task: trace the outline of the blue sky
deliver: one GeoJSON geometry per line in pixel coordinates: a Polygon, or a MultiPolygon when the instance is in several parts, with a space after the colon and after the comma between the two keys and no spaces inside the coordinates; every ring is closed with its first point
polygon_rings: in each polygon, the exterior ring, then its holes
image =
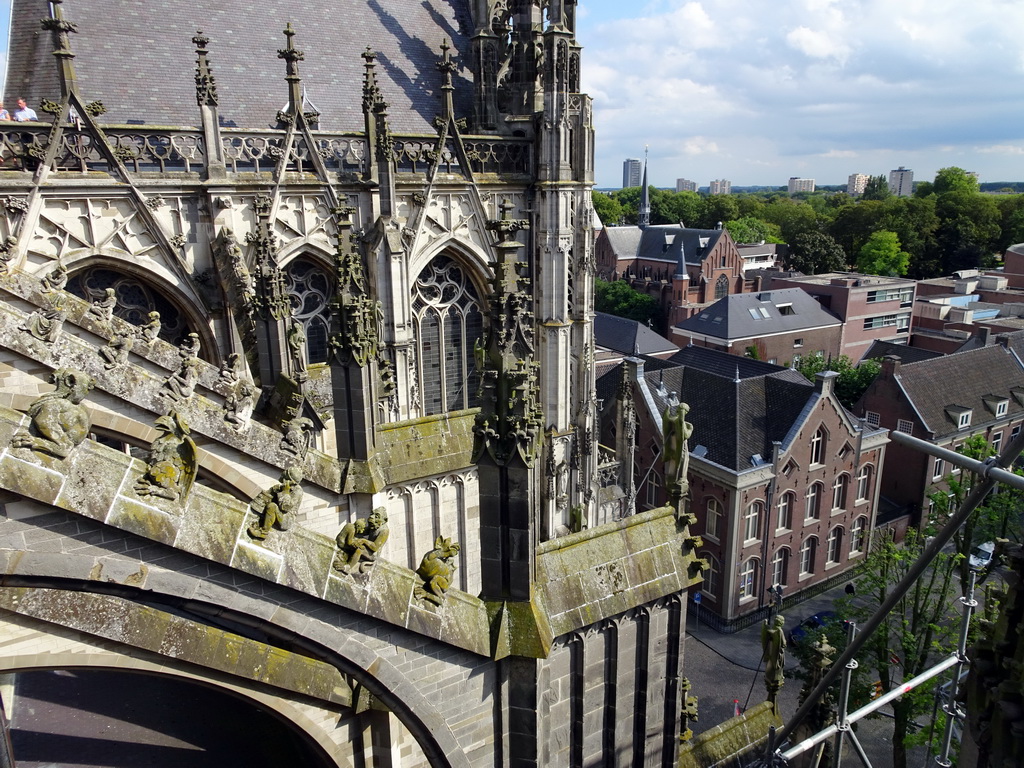
{"type": "Polygon", "coordinates": [[[954,165],[978,172],[982,181],[1024,180],[1024,49],[1019,42],[1024,23],[1024,3],[1013,0],[737,0],[623,2],[619,0],[581,0],[577,34],[583,48],[582,88],[595,102],[597,185],[620,187],[622,159],[642,156],[649,145],[649,182],[667,188],[682,176],[706,186],[711,179],[727,178],[735,185],[784,185],[790,176],[814,177],[819,184],[843,184],[851,173],[881,174],[902,165],[914,170],[916,180],[930,180],[939,168],[954,165]]]}
{"type": "MultiPolygon", "coordinates": [[[[597,185],[619,187],[623,159],[650,153],[649,181],[668,188],[681,176],[705,185],[712,179],[727,178],[737,185],[784,185],[790,176],[814,177],[819,184],[842,184],[852,172],[880,174],[902,165],[913,169],[917,180],[930,180],[939,168],[954,165],[978,172],[982,181],[1024,181],[1024,49],[1019,42],[1024,23],[1024,1],[1006,0],[734,0],[624,2],[620,0],[579,0],[578,38],[584,47],[582,87],[595,101],[597,185]]],[[[0,37],[5,71],[10,0],[0,0],[0,37]]]]}

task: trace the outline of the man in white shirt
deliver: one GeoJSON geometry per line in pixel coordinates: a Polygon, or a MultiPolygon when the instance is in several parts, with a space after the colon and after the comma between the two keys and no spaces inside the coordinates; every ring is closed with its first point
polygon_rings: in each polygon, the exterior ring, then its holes
{"type": "Polygon", "coordinates": [[[38,117],[35,111],[28,107],[24,98],[19,98],[17,102],[18,108],[14,114],[13,119],[20,122],[29,121],[38,121],[38,117]]]}

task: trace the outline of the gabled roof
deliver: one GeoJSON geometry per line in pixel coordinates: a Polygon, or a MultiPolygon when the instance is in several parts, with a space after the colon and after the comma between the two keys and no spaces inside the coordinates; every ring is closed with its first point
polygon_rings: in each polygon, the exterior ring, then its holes
{"type": "Polygon", "coordinates": [[[632,259],[636,256],[643,230],[634,226],[606,226],[603,231],[603,235],[607,240],[616,259],[632,259]]]}
{"type": "MultiPolygon", "coordinates": [[[[199,27],[209,39],[209,60],[217,85],[220,118],[226,126],[252,129],[276,126],[276,113],[288,102],[284,63],[276,53],[287,46],[282,32],[289,21],[295,30],[294,46],[306,55],[298,66],[309,101],[321,112],[320,129],[328,131],[363,130],[361,102],[364,62],[360,55],[368,46],[378,53],[376,75],[384,100],[389,103],[389,120],[393,132],[435,133],[431,120],[440,112],[442,75],[437,68],[443,39],[448,39],[456,63],[469,60],[470,4],[464,0],[394,0],[324,5],[286,0],[195,2],[191,0],[163,0],[159,3],[112,3],[107,0],[76,0],[63,6],[65,18],[78,25],[78,33],[70,35],[80,93],[86,101],[100,100],[106,108],[104,123],[140,122],[148,125],[199,126],[195,89],[195,46],[191,41],[199,27]]],[[[10,103],[22,95],[36,108],[42,98],[60,98],[52,33],[41,31],[39,20],[49,15],[46,1],[21,0],[13,3],[6,91],[10,103]]],[[[456,112],[459,117],[472,116],[472,89],[464,72],[456,75],[456,112]]]]}
{"type": "Polygon", "coordinates": [[[597,311],[595,315],[594,329],[595,345],[626,354],[654,355],[677,349],[677,345],[666,339],[642,323],[597,311]]]}
{"type": "Polygon", "coordinates": [[[1015,355],[1001,345],[992,345],[986,347],[907,364],[900,364],[895,373],[903,391],[923,420],[927,429],[939,437],[960,432],[950,409],[968,409],[972,411],[971,425],[977,425],[992,421],[996,418],[989,405],[993,398],[1007,400],[1007,418],[1024,415],[1024,405],[1014,394],[1013,389],[1024,387],[1024,370],[1015,355]]]}
{"type": "Polygon", "coordinates": [[[675,328],[721,339],[733,340],[759,337],[770,334],[792,332],[841,325],[841,320],[826,309],[806,292],[798,288],[789,288],[774,291],[745,294],[736,294],[724,297],[699,313],[677,324],[675,328]]]}
{"type": "Polygon", "coordinates": [[[645,371],[646,382],[661,413],[668,407],[670,391],[690,406],[688,419],[695,427],[689,442],[691,452],[701,445],[707,449],[706,459],[739,472],[756,465],[751,458],[759,454],[766,463],[771,461],[773,442],[784,440],[810,398],[816,394],[815,387],[796,371],[761,363],[766,368],[758,374],[747,368],[745,377],[735,378],[735,365],[743,359],[718,353],[712,356],[694,355],[689,358],[690,364],[656,371],[645,371]],[[720,369],[728,363],[733,369],[725,373],[720,369]],[[714,359],[719,355],[729,361],[714,359]]]}
{"type": "Polygon", "coordinates": [[[724,230],[687,228],[679,225],[650,225],[642,229],[638,227],[610,227],[605,230],[616,257],[620,259],[633,258],[668,262],[676,265],[678,273],[685,273],[685,264],[699,264],[703,259],[717,244],[724,234],[724,230]]]}
{"type": "Polygon", "coordinates": [[[895,344],[887,341],[875,340],[861,359],[879,359],[889,356],[898,356],[904,364],[941,357],[942,353],[906,345],[895,344]]]}

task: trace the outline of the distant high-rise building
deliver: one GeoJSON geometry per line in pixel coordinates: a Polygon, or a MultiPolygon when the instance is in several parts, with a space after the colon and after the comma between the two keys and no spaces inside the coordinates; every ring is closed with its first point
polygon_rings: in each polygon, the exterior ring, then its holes
{"type": "Polygon", "coordinates": [[[847,193],[851,195],[860,195],[864,193],[868,181],[870,177],[867,174],[855,173],[848,176],[847,193]]]}
{"type": "Polygon", "coordinates": [[[902,166],[897,169],[890,171],[889,175],[888,184],[889,191],[894,195],[908,197],[912,195],[913,189],[913,171],[902,166]]]}
{"type": "Polygon", "coordinates": [[[710,183],[710,195],[727,194],[731,194],[731,181],[723,179],[719,180],[712,180],[710,183]]]}
{"type": "Polygon", "coordinates": [[[792,195],[799,192],[815,192],[815,180],[813,179],[794,177],[790,177],[788,184],[788,194],[792,195]]]}
{"type": "Polygon", "coordinates": [[[626,159],[623,164],[623,178],[622,187],[625,188],[641,186],[642,163],[640,159],[626,159]]]}
{"type": "Polygon", "coordinates": [[[676,182],[676,193],[687,191],[694,192],[698,191],[696,182],[683,178],[679,178],[676,182]]]}

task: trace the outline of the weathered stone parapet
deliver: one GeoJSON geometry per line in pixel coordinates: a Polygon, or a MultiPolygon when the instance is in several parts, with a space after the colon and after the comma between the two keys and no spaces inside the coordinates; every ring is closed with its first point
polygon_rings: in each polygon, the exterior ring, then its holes
{"type": "Polygon", "coordinates": [[[427,606],[413,596],[421,581],[412,570],[379,559],[370,573],[350,576],[331,569],[336,549],[334,538],[296,526],[261,543],[252,542],[245,529],[253,520],[246,503],[197,483],[185,499],[173,500],[145,498],[134,491],[134,482],[145,473],[145,463],[87,439],[66,460],[47,457],[21,458],[8,448],[15,431],[29,424],[26,416],[0,406],[0,487],[41,503],[57,507],[327,601],[485,657],[491,656],[490,624],[485,602],[452,588],[440,606],[427,606]]]}
{"type": "Polygon", "coordinates": [[[550,540],[539,545],[537,561],[538,590],[549,613],[552,630],[557,637],[674,593],[680,593],[700,581],[690,576],[690,564],[697,559],[691,554],[684,554],[686,530],[675,517],[673,509],[666,507],[649,511],[574,534],[550,540]]]}
{"type": "Polygon", "coordinates": [[[757,749],[766,741],[770,725],[779,728],[783,725],[781,718],[774,713],[771,703],[766,701],[752,707],[744,713],[702,733],[681,747],[678,763],[679,768],[739,768],[749,764],[757,749]]]}

